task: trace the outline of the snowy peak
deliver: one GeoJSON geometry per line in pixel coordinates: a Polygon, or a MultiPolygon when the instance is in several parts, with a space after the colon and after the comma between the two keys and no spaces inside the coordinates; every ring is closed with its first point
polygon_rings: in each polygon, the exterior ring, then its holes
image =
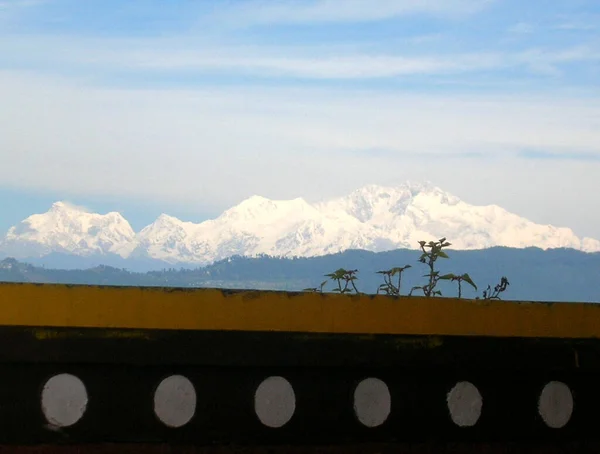
{"type": "Polygon", "coordinates": [[[461,200],[445,192],[429,183],[417,183],[409,182],[398,186],[390,187],[375,185],[368,185],[354,191],[347,196],[325,202],[318,205],[321,210],[327,212],[343,212],[357,219],[362,223],[374,222],[379,224],[385,219],[390,220],[394,216],[404,215],[410,206],[425,210],[441,205],[457,205],[461,200]]]}
{"type": "Polygon", "coordinates": [[[182,221],[177,218],[163,213],[151,224],[143,229],[142,231],[156,231],[165,229],[176,228],[180,228],[186,225],[194,225],[193,223],[187,222],[182,221]]]}
{"type": "Polygon", "coordinates": [[[175,241],[179,241],[187,237],[191,232],[197,228],[197,224],[182,221],[177,218],[165,214],[161,214],[153,223],[145,227],[137,234],[136,239],[138,245],[142,243],[149,245],[167,241],[171,242],[175,241]]]}
{"type": "Polygon", "coordinates": [[[20,250],[36,256],[57,252],[86,256],[94,254],[118,254],[135,238],[135,233],[128,222],[119,213],[113,212],[104,215],[88,212],[83,208],[64,202],[55,202],[46,213],[32,215],[9,229],[1,245],[5,253],[21,257],[20,250]]]}
{"type": "Polygon", "coordinates": [[[235,255],[314,256],[354,249],[381,251],[399,248],[417,248],[418,241],[445,237],[450,238],[455,249],[481,249],[495,246],[555,248],[572,248],[589,252],[600,251],[600,242],[595,239],[577,237],[571,229],[537,224],[494,205],[482,206],[471,205],[429,183],[408,182],[397,186],[367,185],[347,195],[318,203],[310,203],[303,199],[275,200],[260,196],[252,196],[225,211],[217,218],[199,223],[186,222],[162,213],[154,222],[135,234],[126,220],[118,213],[96,214],[66,202],[57,202],[45,213],[31,216],[9,230],[0,246],[5,254],[23,258],[59,252],[85,256],[95,254],[118,254],[124,257],[158,259],[172,263],[206,264],[235,255]]]}
{"type": "Polygon", "coordinates": [[[239,204],[227,210],[215,220],[218,222],[232,222],[241,227],[246,223],[248,228],[251,224],[261,224],[270,223],[290,217],[304,216],[315,211],[314,207],[301,198],[289,200],[273,200],[260,196],[252,196],[239,204]]]}
{"type": "Polygon", "coordinates": [[[78,206],[65,201],[58,201],[53,203],[49,211],[55,213],[74,213],[72,214],[81,213],[88,213],[88,210],[83,207],[78,206]]]}

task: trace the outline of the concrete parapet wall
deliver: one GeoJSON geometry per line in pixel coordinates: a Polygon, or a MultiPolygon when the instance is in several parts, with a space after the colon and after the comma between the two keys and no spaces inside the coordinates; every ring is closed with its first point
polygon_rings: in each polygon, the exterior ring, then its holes
{"type": "Polygon", "coordinates": [[[0,284],[0,325],[160,329],[203,330],[280,331],[322,333],[510,336],[527,337],[600,338],[600,305],[581,303],[550,303],[458,300],[453,298],[393,297],[363,295],[353,296],[329,294],[199,289],[100,287],[36,284],[0,284]]]}
{"type": "Polygon", "coordinates": [[[238,452],[263,452],[258,448],[270,446],[270,452],[285,452],[285,448],[346,447],[346,452],[390,452],[396,447],[411,452],[443,452],[447,446],[464,446],[464,452],[548,452],[549,447],[567,452],[592,452],[600,443],[596,417],[600,403],[600,307],[592,304],[515,302],[332,295],[280,292],[97,287],[21,284],[0,284],[0,422],[0,445],[11,446],[17,452],[70,452],[78,446],[113,449],[140,444],[161,453],[167,444],[173,452],[208,452],[236,444],[238,452]]]}

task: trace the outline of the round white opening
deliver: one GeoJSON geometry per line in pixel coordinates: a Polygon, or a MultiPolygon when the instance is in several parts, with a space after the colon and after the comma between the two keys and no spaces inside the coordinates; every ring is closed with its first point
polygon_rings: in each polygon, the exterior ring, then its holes
{"type": "Polygon", "coordinates": [[[447,405],[452,421],[457,425],[461,427],[470,427],[475,425],[478,421],[481,415],[483,401],[480,393],[476,386],[467,381],[461,381],[456,384],[447,395],[447,405]]]}
{"type": "Polygon", "coordinates": [[[387,419],[391,410],[391,396],[387,385],[381,380],[377,378],[368,378],[361,381],[356,388],[354,394],[354,411],[359,421],[364,425],[368,427],[377,427],[384,423],[387,419]]]}
{"type": "Polygon", "coordinates": [[[272,428],[279,428],[286,424],[292,417],[295,411],[296,400],[294,391],[292,386],[285,378],[278,376],[273,376],[264,380],[258,387],[255,393],[255,412],[260,421],[265,425],[272,428]]]}
{"type": "Polygon", "coordinates": [[[540,415],[548,427],[556,429],[564,427],[569,421],[572,415],[574,404],[573,397],[570,388],[564,383],[557,381],[551,381],[545,385],[539,397],[538,406],[538,410],[540,415]]]}
{"type": "Polygon", "coordinates": [[[77,377],[73,375],[64,373],[54,376],[47,381],[44,386],[41,397],[41,404],[43,413],[47,421],[52,425],[60,427],[67,427],[72,425],[81,419],[86,410],[88,402],[88,397],[86,389],[82,381],[77,377]]]}
{"type": "Polygon", "coordinates": [[[161,381],[154,394],[154,411],[157,417],[167,426],[176,428],[187,424],[195,414],[196,406],[196,394],[194,386],[186,377],[179,375],[172,375],[161,381]]]}

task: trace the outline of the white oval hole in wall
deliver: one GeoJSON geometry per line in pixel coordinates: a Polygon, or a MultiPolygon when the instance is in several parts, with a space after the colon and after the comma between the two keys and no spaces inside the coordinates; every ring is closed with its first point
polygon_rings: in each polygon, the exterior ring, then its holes
{"type": "Polygon", "coordinates": [[[368,427],[377,427],[384,423],[387,419],[391,410],[391,396],[387,385],[381,380],[377,378],[368,378],[361,381],[356,388],[354,394],[354,411],[359,421],[364,425],[368,427]]]}
{"type": "Polygon", "coordinates": [[[52,425],[59,427],[67,427],[72,425],[79,421],[83,416],[86,410],[88,402],[88,397],[86,387],[78,377],[65,373],[53,376],[46,382],[43,388],[41,398],[41,404],[43,413],[47,421],[52,425]]]}
{"type": "Polygon", "coordinates": [[[181,375],[172,375],[161,381],[154,394],[154,411],[159,420],[169,427],[177,428],[183,426],[189,422],[195,413],[197,399],[195,389],[190,380],[181,375]]]}
{"type": "Polygon", "coordinates": [[[569,421],[572,415],[574,404],[573,397],[570,389],[565,383],[557,381],[551,381],[545,385],[539,397],[538,406],[538,411],[543,420],[548,427],[558,429],[564,427],[569,421]]]}
{"type": "Polygon", "coordinates": [[[292,417],[295,411],[296,400],[294,391],[292,386],[285,378],[278,376],[271,376],[263,381],[258,387],[255,393],[255,412],[260,421],[265,425],[272,428],[278,428],[284,426],[292,417]]]}
{"type": "Polygon", "coordinates": [[[461,427],[470,427],[475,425],[478,421],[481,415],[483,400],[479,391],[475,385],[467,381],[461,381],[456,384],[447,395],[447,405],[452,421],[457,425],[461,427]]]}

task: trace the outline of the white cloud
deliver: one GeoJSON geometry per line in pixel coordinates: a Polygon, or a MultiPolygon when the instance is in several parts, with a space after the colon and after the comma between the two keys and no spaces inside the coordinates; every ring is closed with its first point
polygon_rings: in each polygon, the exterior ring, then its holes
{"type": "Polygon", "coordinates": [[[405,15],[417,14],[440,15],[448,16],[469,14],[479,11],[492,2],[488,0],[388,0],[382,1],[360,0],[285,0],[276,2],[263,0],[255,0],[239,3],[218,12],[217,17],[219,21],[234,23],[241,25],[280,23],[351,22],[365,22],[382,20],[405,15]]]}
{"type": "Polygon", "coordinates": [[[600,52],[594,48],[581,45],[568,48],[548,50],[542,49],[531,49],[521,52],[516,58],[516,62],[523,64],[528,67],[531,71],[544,74],[553,75],[557,75],[561,74],[561,66],[565,64],[576,62],[591,62],[600,60],[600,52]]]}
{"type": "Polygon", "coordinates": [[[435,56],[427,57],[408,57],[388,55],[360,55],[304,58],[291,56],[226,56],[209,57],[193,53],[173,53],[163,56],[153,55],[130,61],[133,66],[177,69],[186,68],[194,68],[207,71],[230,71],[238,73],[276,77],[280,76],[297,77],[313,79],[349,79],[380,78],[419,74],[442,74],[482,70],[501,66],[501,61],[494,55],[459,55],[444,57],[435,56]]]}
{"type": "Polygon", "coordinates": [[[558,15],[556,19],[558,21],[553,28],[557,30],[576,32],[588,32],[600,29],[600,14],[590,11],[586,11],[584,12],[558,15]]]}
{"type": "Polygon", "coordinates": [[[91,213],[92,211],[86,206],[74,203],[71,202],[66,200],[63,200],[60,202],[68,208],[75,210],[82,211],[87,213],[91,213]]]}
{"type": "Polygon", "coordinates": [[[14,10],[22,8],[26,8],[35,6],[39,6],[41,4],[45,3],[45,0],[4,0],[0,2],[0,10],[6,11],[7,10],[14,10]]]}
{"type": "Polygon", "coordinates": [[[492,53],[416,56],[386,55],[363,55],[359,54],[343,56],[309,57],[287,56],[281,55],[265,56],[258,52],[253,55],[252,50],[230,54],[226,52],[218,56],[208,56],[192,52],[172,52],[164,55],[151,52],[138,54],[127,59],[131,66],[140,68],[185,69],[195,69],[200,71],[231,72],[238,74],[255,75],[271,77],[291,77],[311,79],[365,79],[390,78],[411,75],[439,75],[471,73],[512,68],[525,68],[533,72],[554,75],[559,73],[561,65],[573,62],[600,60],[600,53],[583,45],[574,48],[548,50],[532,49],[514,53],[492,53]]]}
{"type": "Polygon", "coordinates": [[[528,35],[534,32],[535,28],[532,23],[522,22],[518,22],[508,28],[508,32],[512,34],[519,35],[528,35]]]}
{"type": "Polygon", "coordinates": [[[355,51],[320,46],[299,48],[238,46],[216,46],[181,38],[173,39],[80,39],[75,42],[70,38],[34,36],[27,37],[7,36],[0,43],[0,53],[5,59],[27,67],[49,68],[53,72],[87,71],[91,75],[100,68],[104,74],[121,71],[137,71],[139,76],[148,71],[165,74],[195,73],[213,75],[227,74],[276,78],[329,79],[377,79],[419,75],[443,76],[513,69],[550,75],[559,75],[565,65],[575,62],[591,62],[600,60],[600,53],[593,47],[582,45],[555,49],[533,48],[509,53],[499,52],[406,55],[355,51]]]}
{"type": "MultiPolygon", "coordinates": [[[[577,95],[532,94],[532,85],[543,79],[526,77],[532,74],[555,77],[569,74],[571,63],[600,61],[600,53],[593,40],[578,39],[581,45],[523,48],[534,27],[522,21],[509,30],[500,24],[500,36],[512,36],[511,46],[485,45],[495,31],[485,32],[481,43],[457,45],[457,33],[446,29],[440,34],[428,28],[412,38],[399,33],[392,43],[372,42],[366,37],[355,42],[321,41],[299,46],[283,39],[266,44],[271,24],[319,24],[370,22],[412,15],[435,15],[446,19],[476,13],[491,2],[472,0],[302,0],[223,2],[196,28],[161,37],[94,36],[93,26],[83,35],[27,35],[18,26],[38,0],[0,1],[0,59],[11,71],[0,73],[0,184],[30,190],[58,192],[71,201],[102,195],[175,204],[216,212],[254,193],[277,198],[304,196],[312,199],[341,194],[367,183],[393,184],[408,179],[428,179],[473,203],[496,203],[541,222],[572,226],[582,234],[600,237],[600,214],[579,207],[597,205],[599,162],[586,156],[600,156],[600,97],[597,91],[582,89],[577,95]],[[399,79],[374,90],[339,88],[359,85],[361,80],[426,76],[409,79],[435,90],[408,93],[399,79]],[[132,86],[161,81],[169,88],[151,90],[96,88],[75,81],[73,74],[102,85],[125,76],[132,86]],[[284,82],[288,88],[235,87],[220,83],[220,75],[259,79],[265,84],[284,82]],[[190,80],[202,75],[201,89],[175,89],[179,75],[190,80]],[[317,89],[288,86],[291,80],[308,80],[313,88],[324,80],[346,82],[317,89]],[[267,24],[257,35],[226,27],[267,24]],[[460,85],[475,94],[448,93],[460,85]],[[34,73],[17,73],[16,68],[34,68],[34,73]],[[513,94],[495,96],[492,91],[508,92],[509,83],[513,94]],[[60,74],[71,79],[51,78],[42,74],[60,74]],[[542,159],[559,155],[569,159],[542,159]],[[416,45],[430,40],[435,45],[416,45]]],[[[589,18],[560,18],[562,30],[587,30],[589,18]]],[[[535,26],[536,38],[549,30],[540,17],[535,26]]],[[[577,78],[561,80],[577,88],[577,78]]]]}
{"type": "Polygon", "coordinates": [[[3,27],[10,25],[29,9],[41,5],[47,1],[45,0],[0,0],[0,32],[3,27]]]}
{"type": "MultiPolygon", "coordinates": [[[[510,96],[476,95],[392,94],[385,92],[303,89],[218,88],[194,90],[127,90],[91,88],[24,74],[0,73],[0,124],[4,125],[0,141],[0,182],[16,188],[58,191],[70,199],[87,195],[112,195],[196,206],[200,210],[220,210],[254,193],[281,198],[303,196],[314,198],[343,193],[365,183],[393,183],[408,179],[428,179],[476,203],[497,202],[522,214],[535,213],[538,220],[577,227],[589,213],[577,213],[574,207],[595,203],[600,165],[594,162],[527,160],[510,157],[520,149],[538,149],[560,153],[565,150],[600,154],[600,100],[516,94],[510,96]],[[467,152],[478,152],[491,159],[460,158],[467,152]],[[356,150],[386,149],[385,153],[357,153],[356,150]]],[[[585,232],[600,237],[600,232],[585,232]]]]}
{"type": "Polygon", "coordinates": [[[597,23],[573,22],[563,22],[565,23],[558,24],[555,28],[559,30],[576,31],[592,31],[597,29],[598,27],[597,23]]]}

